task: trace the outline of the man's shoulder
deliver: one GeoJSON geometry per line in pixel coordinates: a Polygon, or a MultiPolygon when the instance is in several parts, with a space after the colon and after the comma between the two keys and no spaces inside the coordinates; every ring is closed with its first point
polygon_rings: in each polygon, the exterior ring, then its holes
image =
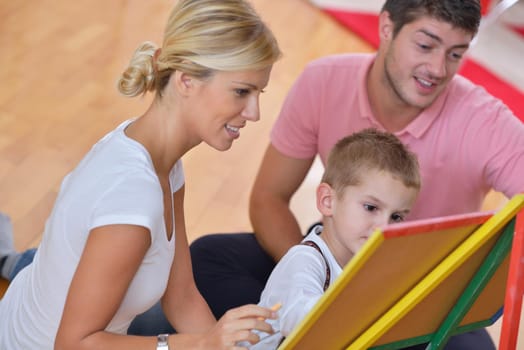
{"type": "Polygon", "coordinates": [[[375,56],[374,54],[356,53],[346,53],[344,54],[337,54],[321,57],[316,59],[312,61],[307,65],[306,70],[325,70],[336,69],[338,72],[340,68],[341,69],[356,70],[368,65],[369,65],[375,56]]]}
{"type": "Polygon", "coordinates": [[[475,113],[490,114],[497,110],[507,108],[506,104],[501,100],[487,91],[485,87],[475,83],[460,74],[456,74],[453,78],[449,85],[447,100],[448,107],[461,108],[467,108],[471,112],[475,111],[475,113]]]}
{"type": "Polygon", "coordinates": [[[309,82],[309,85],[313,86],[317,89],[321,89],[325,86],[331,90],[340,87],[346,89],[353,87],[360,87],[360,84],[348,84],[348,81],[357,81],[361,83],[365,74],[374,60],[375,54],[366,54],[358,53],[356,54],[340,54],[325,56],[314,60],[308,63],[302,73],[300,78],[302,82],[309,82]]]}
{"type": "Polygon", "coordinates": [[[452,80],[449,85],[446,93],[443,97],[445,102],[439,113],[441,122],[449,124],[451,130],[457,131],[457,136],[464,137],[461,130],[476,130],[469,135],[477,139],[480,132],[493,133],[496,127],[502,130],[511,130],[512,134],[522,129],[522,124],[508,106],[500,99],[489,92],[481,85],[477,84],[462,76],[457,74],[452,80]]]}
{"type": "Polygon", "coordinates": [[[475,83],[470,80],[462,75],[456,74],[453,78],[450,83],[450,92],[456,96],[466,97],[469,96],[474,96],[477,98],[482,98],[491,101],[496,100],[500,101],[499,99],[492,95],[486,90],[484,86],[475,83]]]}

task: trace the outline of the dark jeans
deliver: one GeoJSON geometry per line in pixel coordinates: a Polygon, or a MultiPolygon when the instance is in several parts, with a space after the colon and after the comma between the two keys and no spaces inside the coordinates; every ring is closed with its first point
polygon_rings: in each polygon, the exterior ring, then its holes
{"type": "Polygon", "coordinates": [[[217,319],[221,317],[227,310],[241,305],[258,303],[262,291],[269,276],[275,265],[273,260],[260,246],[251,233],[241,233],[237,234],[213,234],[202,237],[194,241],[190,246],[194,275],[197,286],[217,319]]]}
{"type": "MultiPolygon", "coordinates": [[[[246,304],[258,303],[263,288],[275,264],[270,256],[265,253],[251,233],[241,233],[237,234],[215,234],[204,236],[194,241],[190,246],[194,275],[197,286],[209,305],[216,318],[220,318],[228,309],[246,304]]],[[[495,350],[496,348],[491,338],[485,329],[481,329],[452,337],[444,348],[448,350],[495,350]]],[[[414,350],[425,350],[425,343],[405,349],[414,350]]]]}
{"type": "Polygon", "coordinates": [[[20,258],[19,258],[10,274],[9,278],[7,279],[10,281],[24,268],[32,262],[36,253],[37,249],[36,248],[32,248],[24,251],[25,252],[20,253],[20,258]]]}

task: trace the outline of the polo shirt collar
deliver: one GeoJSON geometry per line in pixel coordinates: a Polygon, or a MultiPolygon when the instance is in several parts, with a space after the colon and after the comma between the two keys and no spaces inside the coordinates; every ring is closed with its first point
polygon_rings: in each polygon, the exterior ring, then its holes
{"type": "MultiPolygon", "coordinates": [[[[451,83],[450,82],[437,99],[433,102],[431,106],[422,111],[415,119],[402,130],[395,133],[397,135],[408,133],[417,138],[421,138],[431,125],[438,117],[441,113],[448,95],[451,83]]],[[[367,92],[366,77],[375,59],[376,55],[372,55],[371,54],[358,73],[357,79],[357,83],[360,88],[357,90],[360,112],[360,116],[367,119],[376,127],[381,130],[386,130],[376,119],[372,113],[367,92]]]]}

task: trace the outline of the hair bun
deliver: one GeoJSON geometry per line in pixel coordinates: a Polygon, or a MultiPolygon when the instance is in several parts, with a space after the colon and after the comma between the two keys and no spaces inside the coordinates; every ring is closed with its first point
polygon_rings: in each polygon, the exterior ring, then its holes
{"type": "Polygon", "coordinates": [[[128,66],[122,74],[117,83],[117,87],[120,93],[125,96],[132,97],[151,91],[155,90],[155,72],[153,64],[153,56],[158,47],[154,43],[147,41],[139,46],[135,51],[128,66]]]}

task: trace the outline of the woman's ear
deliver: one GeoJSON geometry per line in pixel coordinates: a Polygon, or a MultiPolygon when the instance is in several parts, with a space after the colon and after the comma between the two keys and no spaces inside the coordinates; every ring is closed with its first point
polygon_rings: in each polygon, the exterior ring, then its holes
{"type": "Polygon", "coordinates": [[[183,96],[188,96],[192,91],[194,86],[193,81],[195,79],[186,73],[176,70],[173,74],[172,79],[171,77],[171,82],[179,93],[183,96]]]}
{"type": "Polygon", "coordinates": [[[392,21],[391,20],[390,15],[388,11],[382,11],[379,16],[379,33],[380,43],[384,42],[389,41],[391,40],[393,35],[394,25],[392,21]]]}
{"type": "Polygon", "coordinates": [[[153,56],[154,68],[156,71],[157,65],[158,58],[161,52],[161,48],[157,48],[154,53],[153,56]]]}
{"type": "Polygon", "coordinates": [[[318,185],[316,193],[316,198],[317,208],[322,215],[328,217],[332,215],[333,213],[335,202],[335,192],[329,184],[323,182],[318,185]]]}

